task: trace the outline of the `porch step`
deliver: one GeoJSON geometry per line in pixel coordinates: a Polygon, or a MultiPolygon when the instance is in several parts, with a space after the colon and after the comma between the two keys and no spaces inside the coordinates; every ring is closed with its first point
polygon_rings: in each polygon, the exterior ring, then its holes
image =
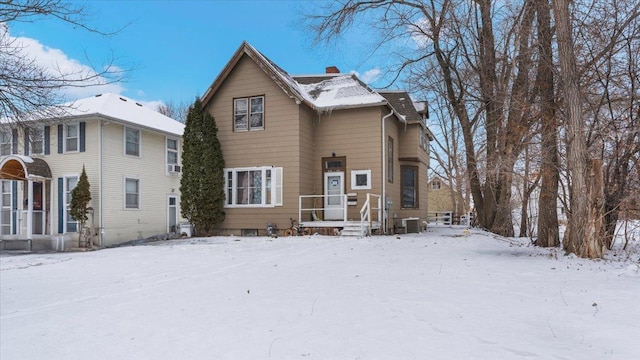
{"type": "Polygon", "coordinates": [[[346,222],[344,226],[341,233],[341,236],[358,237],[362,236],[361,231],[361,224],[358,222],[346,222]]]}

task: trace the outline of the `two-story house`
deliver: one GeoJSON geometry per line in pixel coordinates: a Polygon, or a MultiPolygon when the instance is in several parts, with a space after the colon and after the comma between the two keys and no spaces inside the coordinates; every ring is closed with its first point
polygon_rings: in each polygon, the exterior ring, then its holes
{"type": "Polygon", "coordinates": [[[448,225],[462,223],[467,224],[470,209],[463,197],[448,181],[438,176],[433,176],[431,179],[427,188],[429,205],[429,217],[428,222],[435,224],[446,224],[448,225]]]}
{"type": "Polygon", "coordinates": [[[0,174],[2,195],[0,199],[0,237],[4,248],[18,246],[17,242],[27,240],[33,249],[53,249],[62,250],[78,246],[78,222],[69,215],[71,192],[76,185],[84,165],[90,185],[92,199],[88,222],[93,240],[93,246],[105,247],[158,234],[177,232],[180,219],[179,196],[181,164],[180,159],[182,137],[184,125],[124,96],[107,93],[76,101],[61,108],[63,115],[48,119],[39,118],[16,123],[4,123],[0,125],[0,174]]]}
{"type": "Polygon", "coordinates": [[[361,235],[373,231],[388,233],[403,225],[403,220],[411,219],[421,224],[427,218],[427,169],[429,165],[429,142],[432,136],[408,94],[403,91],[374,91],[352,74],[342,74],[334,67],[328,67],[323,75],[291,76],[249,44],[244,41],[203,96],[203,104],[215,119],[225,161],[226,199],[226,218],[219,228],[221,233],[248,234],[263,234],[269,223],[281,230],[290,226],[290,218],[298,219],[302,226],[319,232],[324,227],[336,232],[349,230],[361,235]]]}

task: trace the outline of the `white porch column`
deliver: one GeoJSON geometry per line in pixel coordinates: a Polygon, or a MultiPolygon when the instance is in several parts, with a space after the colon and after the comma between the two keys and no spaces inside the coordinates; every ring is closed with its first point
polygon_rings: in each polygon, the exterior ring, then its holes
{"type": "Polygon", "coordinates": [[[26,234],[28,239],[32,239],[33,225],[33,179],[27,179],[28,192],[27,201],[27,230],[26,234]]]}

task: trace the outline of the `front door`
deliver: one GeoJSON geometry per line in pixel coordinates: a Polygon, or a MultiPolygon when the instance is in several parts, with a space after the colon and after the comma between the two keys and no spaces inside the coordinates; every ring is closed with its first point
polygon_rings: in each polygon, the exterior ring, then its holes
{"type": "Polygon", "coordinates": [[[324,218],[326,220],[344,220],[344,172],[326,172],[324,175],[324,218]]]}

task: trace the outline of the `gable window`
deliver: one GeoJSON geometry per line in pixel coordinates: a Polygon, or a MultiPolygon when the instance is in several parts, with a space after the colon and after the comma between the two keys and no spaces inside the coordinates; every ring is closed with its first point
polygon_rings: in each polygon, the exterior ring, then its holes
{"type": "Polygon", "coordinates": [[[388,140],[388,150],[387,148],[388,164],[387,172],[388,182],[389,182],[393,183],[394,173],[393,168],[394,163],[393,159],[394,155],[394,142],[392,137],[389,137],[388,140]]]}
{"type": "Polygon", "coordinates": [[[237,131],[260,130],[264,130],[264,96],[255,96],[257,97],[240,98],[234,99],[234,130],[237,131]]]}
{"type": "Polygon", "coordinates": [[[69,124],[65,125],[64,133],[65,139],[65,152],[71,152],[78,151],[79,147],[79,126],[76,122],[76,124],[69,124]]]}
{"type": "Polygon", "coordinates": [[[401,185],[402,199],[402,208],[418,208],[418,168],[415,166],[401,166],[401,173],[402,181],[401,179],[402,187],[401,185]]]}
{"type": "Polygon", "coordinates": [[[140,207],[139,181],[140,179],[126,178],[125,181],[125,209],[139,209],[140,207]]]}
{"type": "Polygon", "coordinates": [[[6,155],[10,155],[12,152],[12,132],[10,131],[1,131],[0,134],[0,155],[4,156],[6,155]]]}
{"type": "Polygon", "coordinates": [[[31,147],[30,153],[35,155],[39,155],[44,153],[44,128],[29,128],[29,140],[31,147]]]}
{"type": "Polygon", "coordinates": [[[181,168],[180,169],[178,158],[179,160],[178,154],[179,156],[178,149],[178,140],[169,138],[166,138],[166,144],[167,164],[168,172],[172,173],[176,172],[180,172],[181,168]]]}
{"type": "Polygon", "coordinates": [[[127,155],[139,157],[140,155],[140,130],[135,129],[127,127],[125,127],[125,154],[127,155]]]}
{"type": "Polygon", "coordinates": [[[225,207],[270,207],[282,205],[282,168],[268,167],[253,167],[251,168],[229,168],[225,169],[226,198],[225,207]]]}
{"type": "Polygon", "coordinates": [[[364,190],[371,189],[371,170],[351,170],[351,190],[364,190]]]}
{"type": "Polygon", "coordinates": [[[440,190],[441,188],[441,183],[440,179],[433,179],[431,185],[431,189],[434,190],[440,190]]]}
{"type": "Polygon", "coordinates": [[[78,221],[74,219],[71,215],[71,202],[72,198],[71,194],[72,190],[76,187],[78,180],[78,176],[74,176],[70,177],[65,177],[64,182],[65,192],[66,214],[65,228],[65,232],[78,232],[78,221]]]}

